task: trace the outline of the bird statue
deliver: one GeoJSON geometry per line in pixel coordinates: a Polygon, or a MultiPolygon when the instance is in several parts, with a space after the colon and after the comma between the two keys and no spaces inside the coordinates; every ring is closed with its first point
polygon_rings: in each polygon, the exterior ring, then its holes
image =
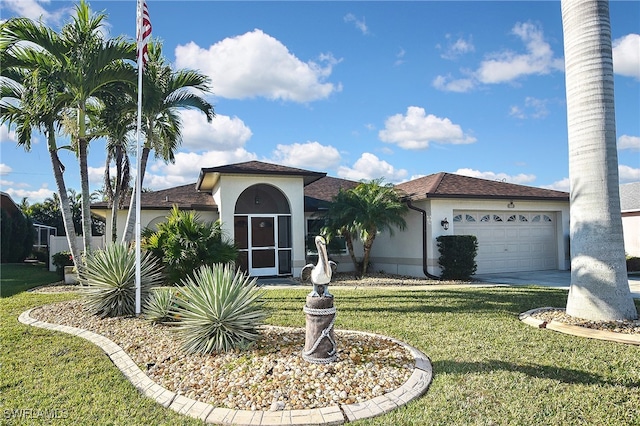
{"type": "Polygon", "coordinates": [[[316,297],[333,297],[328,291],[328,285],[332,277],[332,273],[336,270],[337,266],[335,262],[328,259],[326,248],[326,240],[321,236],[316,236],[315,239],[318,255],[318,260],[316,265],[312,264],[308,264],[304,266],[301,272],[301,278],[303,282],[310,278],[313,285],[313,291],[309,293],[309,296],[316,297]]]}

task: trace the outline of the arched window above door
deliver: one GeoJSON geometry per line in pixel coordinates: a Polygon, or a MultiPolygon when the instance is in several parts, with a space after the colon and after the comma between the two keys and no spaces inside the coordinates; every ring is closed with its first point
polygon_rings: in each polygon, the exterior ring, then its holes
{"type": "Polygon", "coordinates": [[[236,203],[235,210],[235,214],[258,214],[262,213],[279,214],[290,214],[290,209],[289,202],[281,191],[273,186],[266,184],[256,184],[244,190],[239,197],[236,203]]]}

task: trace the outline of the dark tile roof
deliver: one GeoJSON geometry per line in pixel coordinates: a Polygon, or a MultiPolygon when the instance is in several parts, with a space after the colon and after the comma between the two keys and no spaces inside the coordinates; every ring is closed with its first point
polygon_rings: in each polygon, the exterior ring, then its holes
{"type": "Polygon", "coordinates": [[[339,191],[341,189],[351,189],[358,185],[359,182],[326,176],[304,187],[305,201],[305,211],[316,211],[326,206],[339,191]]]}
{"type": "MultiPolygon", "coordinates": [[[[196,191],[195,183],[191,183],[186,185],[155,191],[141,193],[141,208],[148,209],[163,209],[170,208],[175,204],[181,209],[192,209],[216,211],[218,209],[212,196],[210,193],[200,192],[196,191]]],[[[92,208],[100,209],[109,207],[106,202],[92,203],[92,208]]],[[[129,206],[129,197],[125,202],[125,206],[129,206]]]]}
{"type": "Polygon", "coordinates": [[[269,175],[303,176],[305,185],[326,176],[326,173],[316,172],[275,164],[258,161],[247,161],[249,162],[238,163],[234,164],[202,169],[196,185],[199,185],[205,175],[210,173],[227,174],[269,175]]]}
{"type": "Polygon", "coordinates": [[[489,198],[533,200],[548,200],[569,201],[569,193],[565,192],[496,181],[442,172],[423,177],[395,186],[404,192],[414,200],[429,198],[489,198]]]}
{"type": "MultiPolygon", "coordinates": [[[[569,201],[569,194],[565,192],[476,178],[441,172],[396,185],[396,187],[415,200],[430,198],[490,198],[532,200],[548,200],[569,201]]],[[[175,204],[182,209],[218,210],[211,193],[196,191],[196,183],[141,194],[141,206],[145,209],[165,209],[175,204]]],[[[359,182],[326,176],[318,172],[319,177],[304,187],[305,203],[305,211],[316,211],[326,206],[340,189],[349,189],[357,186],[359,182]]],[[[243,173],[239,170],[246,168],[252,169],[258,173],[264,173],[263,167],[255,168],[268,163],[249,162],[215,168],[217,170],[231,168],[236,171],[231,173],[243,173]]],[[[297,175],[299,170],[277,165],[270,165],[271,174],[282,175],[275,170],[288,170],[297,175]]],[[[108,209],[107,203],[92,203],[94,209],[108,209]]]]}

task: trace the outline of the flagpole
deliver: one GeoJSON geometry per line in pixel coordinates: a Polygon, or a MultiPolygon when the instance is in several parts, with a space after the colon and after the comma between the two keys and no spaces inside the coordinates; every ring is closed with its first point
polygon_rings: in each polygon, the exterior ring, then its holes
{"type": "Polygon", "coordinates": [[[141,225],[140,221],[141,209],[140,203],[141,203],[140,191],[141,183],[141,136],[142,114],[142,88],[143,66],[143,51],[142,47],[143,39],[142,33],[143,29],[142,24],[142,0],[137,0],[137,54],[138,76],[137,122],[137,140],[136,144],[137,150],[136,165],[137,163],[136,183],[134,188],[136,209],[135,232],[135,312],[138,317],[141,313],[141,225]]]}

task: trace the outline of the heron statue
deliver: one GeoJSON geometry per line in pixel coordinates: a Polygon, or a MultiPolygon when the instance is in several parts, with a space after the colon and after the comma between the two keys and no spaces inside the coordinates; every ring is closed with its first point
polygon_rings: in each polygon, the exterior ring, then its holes
{"type": "Polygon", "coordinates": [[[315,239],[318,255],[318,260],[315,265],[310,263],[303,267],[301,274],[301,280],[304,281],[310,279],[313,285],[313,289],[309,296],[316,297],[333,297],[328,290],[328,285],[332,277],[332,273],[336,271],[337,265],[335,262],[328,259],[326,248],[326,240],[321,236],[316,236],[315,239]]]}

